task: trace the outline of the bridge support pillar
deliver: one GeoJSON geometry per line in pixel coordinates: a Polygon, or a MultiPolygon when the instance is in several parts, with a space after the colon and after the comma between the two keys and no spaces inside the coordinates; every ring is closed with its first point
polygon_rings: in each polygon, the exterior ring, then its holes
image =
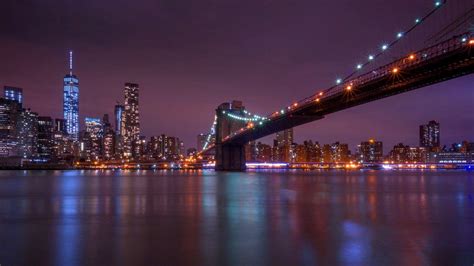
{"type": "Polygon", "coordinates": [[[246,169],[245,149],[245,145],[235,144],[217,144],[216,147],[216,154],[215,158],[216,162],[215,166],[215,170],[220,171],[245,171],[246,169]]]}

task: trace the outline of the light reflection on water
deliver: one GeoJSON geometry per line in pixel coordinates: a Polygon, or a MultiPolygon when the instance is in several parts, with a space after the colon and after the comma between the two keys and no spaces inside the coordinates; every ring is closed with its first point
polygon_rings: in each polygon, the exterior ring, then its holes
{"type": "Polygon", "coordinates": [[[270,171],[239,173],[218,173],[209,171],[0,171],[0,242],[5,243],[0,250],[0,265],[100,265],[121,264],[125,265],[176,264],[226,265],[411,265],[428,264],[471,265],[474,261],[474,179],[473,172],[452,171],[270,171]]]}

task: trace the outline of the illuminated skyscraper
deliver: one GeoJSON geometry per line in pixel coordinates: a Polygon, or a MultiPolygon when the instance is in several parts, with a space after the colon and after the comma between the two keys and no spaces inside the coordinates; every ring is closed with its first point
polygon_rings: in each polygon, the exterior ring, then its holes
{"type": "Polygon", "coordinates": [[[63,102],[63,114],[66,121],[66,130],[72,140],[76,141],[78,140],[79,126],[79,82],[77,76],[74,75],[72,69],[72,50],[69,53],[69,73],[64,77],[64,81],[63,83],[64,87],[63,102]]]}
{"type": "Polygon", "coordinates": [[[118,104],[116,105],[115,106],[115,131],[117,135],[119,135],[121,134],[122,126],[122,116],[125,108],[124,107],[122,104],[118,104]]]}
{"type": "Polygon", "coordinates": [[[14,87],[8,86],[4,86],[4,97],[5,99],[15,101],[21,105],[23,102],[23,92],[21,88],[14,87]]]}
{"type": "Polygon", "coordinates": [[[124,110],[122,114],[122,125],[121,129],[122,147],[124,157],[128,158],[132,157],[139,157],[140,155],[133,152],[139,150],[133,147],[140,144],[140,131],[139,108],[139,85],[132,83],[125,83],[124,96],[124,110]]]}
{"type": "Polygon", "coordinates": [[[21,112],[21,108],[18,102],[11,100],[0,98],[0,157],[9,157],[16,156],[18,152],[17,150],[18,146],[18,129],[17,125],[20,118],[21,112]]]}

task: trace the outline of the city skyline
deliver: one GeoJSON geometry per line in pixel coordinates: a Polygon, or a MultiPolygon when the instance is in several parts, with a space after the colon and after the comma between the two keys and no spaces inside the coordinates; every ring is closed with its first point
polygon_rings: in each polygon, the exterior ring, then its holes
{"type": "MultiPolygon", "coordinates": [[[[396,31],[393,25],[409,22],[418,10],[426,10],[426,3],[412,3],[408,1],[393,3],[368,3],[369,10],[342,10],[340,16],[352,21],[376,9],[387,17],[378,28],[367,34],[355,28],[372,23],[374,18],[365,17],[355,25],[343,24],[349,28],[338,27],[336,31],[345,38],[330,35],[334,38],[331,49],[314,38],[298,34],[313,26],[322,31],[316,22],[324,21],[324,9],[330,10],[336,7],[329,3],[313,11],[322,16],[314,20],[303,9],[303,5],[292,6],[290,10],[296,14],[302,14],[301,29],[296,23],[290,23],[288,27],[268,33],[270,42],[263,42],[260,37],[246,38],[256,47],[249,51],[241,42],[228,61],[219,59],[233,47],[225,41],[229,35],[224,30],[234,24],[219,16],[218,21],[223,20],[222,26],[216,29],[217,36],[204,32],[204,27],[194,25],[181,36],[160,29],[159,33],[175,44],[171,52],[156,38],[144,37],[153,30],[146,26],[131,36],[137,36],[136,44],[125,45],[116,42],[112,49],[106,49],[96,41],[105,41],[99,34],[90,33],[92,37],[85,33],[79,23],[83,17],[66,17],[68,32],[80,31],[82,35],[60,34],[61,25],[51,20],[42,20],[38,27],[46,27],[55,34],[54,42],[38,37],[26,22],[42,12],[60,16],[48,6],[37,6],[27,10],[34,16],[24,21],[18,20],[14,27],[8,20],[3,25],[12,26],[1,33],[2,57],[9,63],[0,68],[1,85],[17,86],[25,89],[25,105],[44,116],[61,117],[61,86],[58,79],[64,71],[64,53],[70,48],[76,52],[76,71],[81,78],[80,119],[82,124],[85,117],[96,117],[106,113],[112,115],[114,102],[121,98],[123,82],[135,82],[140,84],[141,128],[144,136],[152,136],[164,133],[182,138],[189,148],[194,146],[196,134],[208,132],[215,108],[221,103],[233,99],[242,100],[249,110],[265,115],[331,84],[337,73],[345,73],[355,60],[371,48],[367,44],[346,46],[341,41],[345,39],[367,38],[367,42],[376,45],[396,31]],[[214,36],[222,46],[210,54],[206,53],[209,43],[200,38],[197,47],[183,41],[194,36],[193,27],[204,37],[214,36]],[[283,41],[280,36],[289,33],[309,43],[305,53],[291,41],[283,41]],[[19,36],[10,30],[15,27],[24,29],[19,36]],[[23,48],[28,48],[30,52],[25,56],[18,51],[23,48]],[[260,53],[257,58],[261,64],[253,65],[255,53],[260,53]],[[142,45],[144,50],[128,49],[138,47],[142,45]],[[24,78],[23,72],[29,72],[28,79],[24,78]],[[191,69],[184,65],[190,60],[191,69]],[[160,44],[153,49],[151,44],[160,44]],[[273,101],[267,100],[270,94],[273,101]],[[50,104],[44,106],[46,99],[50,104]],[[335,59],[338,63],[329,63],[335,59]],[[46,61],[49,67],[43,67],[46,61]]],[[[474,127],[469,109],[474,98],[470,85],[474,81],[471,75],[412,92],[336,113],[323,120],[295,128],[295,138],[298,143],[310,138],[327,144],[335,141],[348,142],[352,150],[362,139],[373,138],[383,140],[389,147],[401,142],[411,145],[417,145],[417,126],[429,120],[439,121],[443,125],[442,144],[448,144],[471,138],[474,134],[474,127]]],[[[274,19],[278,12],[289,7],[282,3],[276,2],[263,5],[255,4],[257,10],[269,10],[265,17],[274,19]]],[[[242,13],[233,13],[225,6],[209,3],[204,3],[196,8],[211,7],[235,18],[242,13]]],[[[87,1],[81,4],[93,18],[101,20],[102,11],[93,9],[95,4],[87,1]]],[[[111,31],[113,41],[120,40],[133,29],[126,28],[122,31],[111,31]]],[[[174,5],[179,9],[178,18],[187,9],[177,4],[171,4],[162,8],[163,13],[172,12],[174,5]]],[[[5,9],[21,17],[21,4],[6,5],[5,9]]],[[[113,12],[110,23],[123,24],[113,12]]],[[[251,21],[262,22],[255,14],[250,14],[251,21]]],[[[235,30],[243,33],[243,25],[237,25],[235,30]]],[[[146,20],[153,21],[161,18],[145,16],[146,20]]],[[[117,14],[125,10],[123,6],[118,5],[117,14]]],[[[255,33],[250,30],[243,35],[247,37],[255,33]]],[[[205,17],[196,17],[203,22],[209,22],[205,17]]],[[[166,26],[176,20],[168,18],[166,26]]],[[[141,6],[136,12],[144,12],[141,6]]],[[[146,1],[145,6],[154,4],[146,1]]]]}

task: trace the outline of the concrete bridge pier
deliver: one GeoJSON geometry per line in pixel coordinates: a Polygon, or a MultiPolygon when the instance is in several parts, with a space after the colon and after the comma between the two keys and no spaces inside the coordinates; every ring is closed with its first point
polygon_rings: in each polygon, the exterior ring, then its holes
{"type": "Polygon", "coordinates": [[[235,144],[217,144],[216,147],[216,152],[215,159],[216,161],[215,170],[220,171],[246,171],[245,145],[235,144]]]}

